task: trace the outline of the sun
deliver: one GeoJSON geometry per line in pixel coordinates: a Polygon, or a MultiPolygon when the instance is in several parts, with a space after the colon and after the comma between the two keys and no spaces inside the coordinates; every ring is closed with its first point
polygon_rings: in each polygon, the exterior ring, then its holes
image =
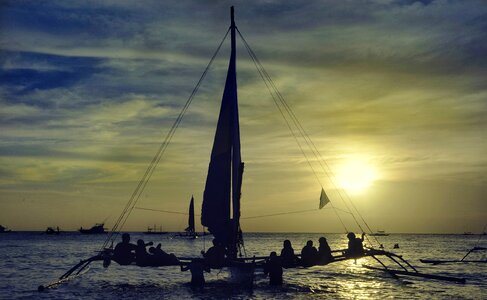
{"type": "Polygon", "coordinates": [[[370,186],[377,178],[377,172],[374,166],[366,160],[362,159],[351,159],[344,163],[338,170],[337,175],[337,179],[339,186],[349,192],[354,193],[358,193],[362,192],[370,186]]]}

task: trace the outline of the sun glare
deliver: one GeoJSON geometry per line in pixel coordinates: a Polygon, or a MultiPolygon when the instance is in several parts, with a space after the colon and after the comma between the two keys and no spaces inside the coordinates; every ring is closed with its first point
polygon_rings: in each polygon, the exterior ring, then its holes
{"type": "Polygon", "coordinates": [[[337,175],[338,182],[341,188],[353,193],[359,193],[363,191],[370,186],[377,177],[377,173],[375,168],[371,164],[364,160],[358,159],[354,159],[348,161],[339,168],[337,175]]]}

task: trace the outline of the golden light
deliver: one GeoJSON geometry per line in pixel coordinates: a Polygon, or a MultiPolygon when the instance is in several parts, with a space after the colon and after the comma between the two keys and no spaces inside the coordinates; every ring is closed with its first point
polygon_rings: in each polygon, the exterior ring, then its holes
{"type": "Polygon", "coordinates": [[[348,192],[355,193],[361,192],[370,186],[377,178],[377,173],[375,167],[368,162],[367,160],[363,159],[350,159],[338,169],[337,176],[338,183],[340,187],[344,189],[348,192]]]}

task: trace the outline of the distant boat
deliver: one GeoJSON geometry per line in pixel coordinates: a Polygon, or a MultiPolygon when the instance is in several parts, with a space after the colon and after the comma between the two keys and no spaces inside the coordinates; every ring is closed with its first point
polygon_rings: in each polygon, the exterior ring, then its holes
{"type": "Polygon", "coordinates": [[[195,230],[195,221],[194,216],[195,218],[194,211],[194,197],[192,196],[189,207],[188,215],[188,226],[184,231],[186,232],[176,234],[175,237],[178,237],[190,239],[195,239],[199,236],[198,235],[195,230]]]}
{"type": "Polygon", "coordinates": [[[389,236],[389,233],[387,233],[383,230],[379,230],[374,233],[368,234],[371,236],[389,236]]]}
{"type": "Polygon", "coordinates": [[[82,226],[79,230],[80,233],[85,234],[101,234],[105,233],[104,223],[98,223],[89,229],[83,229],[82,226]]]}
{"type": "Polygon", "coordinates": [[[6,227],[5,227],[1,225],[0,226],[0,233],[8,233],[12,232],[11,230],[6,227]]]}
{"type": "Polygon", "coordinates": [[[474,235],[474,233],[472,232],[464,232],[463,235],[474,235]]]}
{"type": "Polygon", "coordinates": [[[158,227],[160,228],[158,229],[155,224],[154,227],[148,227],[147,231],[144,232],[144,234],[150,234],[157,235],[166,234],[169,232],[162,230],[162,225],[158,227]]]}
{"type": "Polygon", "coordinates": [[[55,229],[51,227],[48,227],[45,232],[45,234],[50,235],[59,235],[60,233],[59,227],[55,227],[57,228],[55,229]]]}

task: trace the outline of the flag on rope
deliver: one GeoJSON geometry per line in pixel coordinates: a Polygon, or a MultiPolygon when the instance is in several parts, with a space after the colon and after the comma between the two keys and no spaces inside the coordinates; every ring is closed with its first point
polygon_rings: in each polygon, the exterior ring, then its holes
{"type": "Polygon", "coordinates": [[[325,205],[329,203],[330,201],[323,188],[322,189],[320,199],[319,209],[322,209],[325,205]]]}

